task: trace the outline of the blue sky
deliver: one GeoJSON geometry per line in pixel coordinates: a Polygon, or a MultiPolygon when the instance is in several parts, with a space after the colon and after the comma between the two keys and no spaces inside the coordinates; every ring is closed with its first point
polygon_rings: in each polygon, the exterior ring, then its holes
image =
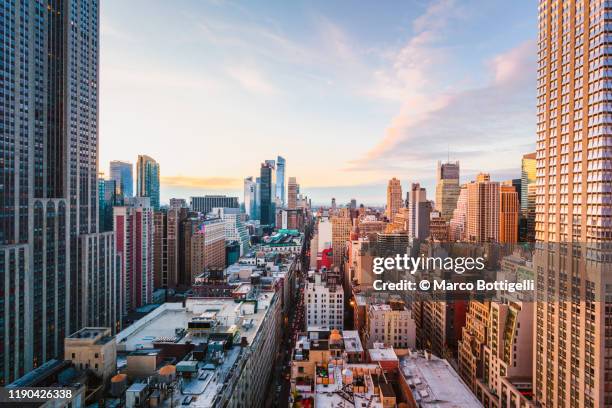
{"type": "Polygon", "coordinates": [[[519,176],[520,156],[535,149],[535,46],[537,6],[529,1],[466,0],[354,2],[274,1],[270,2],[107,0],[101,6],[101,62],[100,169],[107,172],[110,159],[135,161],[138,154],[147,154],[160,161],[162,176],[162,200],[206,193],[241,194],[243,177],[258,174],[261,161],[281,155],[287,159],[287,175],[297,177],[303,191],[320,204],[335,196],[342,203],[353,197],[368,204],[384,203],[386,181],[393,176],[401,179],[405,189],[410,181],[423,183],[432,199],[436,161],[450,157],[461,161],[462,179],[467,181],[479,170],[489,171],[500,180],[519,176]]]}

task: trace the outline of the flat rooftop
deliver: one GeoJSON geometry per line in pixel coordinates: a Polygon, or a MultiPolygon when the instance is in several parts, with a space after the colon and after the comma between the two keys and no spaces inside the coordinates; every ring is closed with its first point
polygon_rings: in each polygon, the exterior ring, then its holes
{"type": "Polygon", "coordinates": [[[190,320],[213,313],[218,324],[214,332],[225,332],[234,325],[238,326],[241,337],[246,337],[249,343],[253,341],[263,321],[274,295],[274,292],[261,292],[257,298],[257,312],[254,301],[249,300],[237,302],[232,299],[218,298],[188,298],[184,308],[182,303],[165,303],[117,334],[116,338],[118,352],[128,352],[144,348],[152,348],[155,341],[168,341],[181,342],[190,341],[195,344],[208,341],[205,337],[196,336],[183,332],[187,328],[190,320]]]}
{"type": "Polygon", "coordinates": [[[431,355],[427,356],[424,352],[413,352],[400,360],[400,369],[405,378],[416,401],[422,408],[481,408],[482,405],[447,361],[431,355]]]}
{"type": "Polygon", "coordinates": [[[110,328],[102,327],[85,327],[73,333],[65,339],[72,344],[81,344],[85,343],[90,344],[97,344],[101,345],[105,344],[109,342],[114,338],[111,334],[110,328]]]}
{"type": "Polygon", "coordinates": [[[316,384],[314,393],[315,407],[332,407],[359,408],[363,407],[376,408],[383,408],[379,395],[373,393],[374,385],[370,375],[365,375],[364,378],[367,389],[365,393],[353,393],[354,405],[347,401],[342,395],[343,380],[342,377],[342,370],[347,369],[354,372],[358,369],[369,370],[376,370],[380,366],[373,364],[347,364],[342,367],[336,366],[330,368],[330,373],[334,378],[334,384],[316,384]]]}
{"type": "Polygon", "coordinates": [[[394,348],[376,348],[372,349],[369,349],[368,352],[372,361],[398,361],[398,358],[393,349],[394,348]]]}
{"type": "Polygon", "coordinates": [[[360,353],[364,351],[361,341],[358,334],[358,331],[354,330],[343,330],[342,334],[345,350],[352,353],[360,353]]]}

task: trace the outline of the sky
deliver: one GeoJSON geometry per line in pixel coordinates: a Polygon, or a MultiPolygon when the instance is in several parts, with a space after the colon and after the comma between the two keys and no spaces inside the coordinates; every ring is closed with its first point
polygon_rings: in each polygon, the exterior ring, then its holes
{"type": "Polygon", "coordinates": [[[405,192],[412,181],[426,186],[430,200],[435,196],[435,172],[437,160],[460,160],[462,182],[472,180],[478,171],[487,171],[497,180],[520,177],[520,156],[535,150],[535,107],[537,6],[532,1],[482,0],[415,0],[368,2],[344,1],[277,1],[173,0],[107,0],[101,3],[100,170],[108,174],[109,160],[136,161],[138,154],[148,154],[161,164],[161,201],[205,194],[230,194],[242,197],[243,177],[258,176],[261,161],[281,155],[287,159],[287,175],[296,177],[303,193],[315,203],[328,203],[333,196],[341,204],[355,197],[359,203],[372,205],[385,203],[387,179],[399,177],[405,192]]]}

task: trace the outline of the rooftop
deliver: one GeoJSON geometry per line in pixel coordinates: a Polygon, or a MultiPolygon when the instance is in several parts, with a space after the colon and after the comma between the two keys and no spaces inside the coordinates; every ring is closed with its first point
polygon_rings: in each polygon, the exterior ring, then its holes
{"type": "Polygon", "coordinates": [[[195,319],[200,319],[204,314],[214,315],[215,325],[210,332],[227,332],[234,324],[238,326],[241,337],[245,337],[249,343],[253,340],[265,316],[274,295],[272,292],[261,292],[256,299],[237,302],[232,299],[220,298],[188,298],[184,308],[182,303],[165,303],[117,334],[116,338],[118,350],[128,352],[145,348],[152,348],[155,341],[191,342],[195,344],[208,341],[206,337],[192,335],[187,329],[190,322],[195,319]]]}
{"type": "Polygon", "coordinates": [[[344,330],[342,333],[344,345],[346,351],[352,353],[360,353],[364,351],[361,341],[358,334],[358,331],[354,330],[344,330]]]}
{"type": "Polygon", "coordinates": [[[370,373],[379,369],[379,366],[374,364],[347,364],[343,366],[329,366],[329,376],[334,379],[328,384],[316,384],[314,393],[315,407],[340,407],[351,408],[356,407],[382,408],[383,406],[378,394],[374,394],[374,384],[370,373]],[[343,373],[351,372],[353,376],[353,382],[357,379],[357,372],[364,373],[363,378],[363,392],[352,392],[344,390],[343,377],[343,373]],[[347,401],[346,396],[352,397],[353,403],[347,401]]]}
{"type": "Polygon", "coordinates": [[[368,352],[372,361],[398,361],[398,358],[393,349],[394,348],[388,347],[390,348],[377,348],[369,349],[368,352]]]}
{"type": "Polygon", "coordinates": [[[97,344],[102,345],[112,341],[114,337],[111,334],[111,329],[104,327],[85,327],[70,335],[64,340],[69,344],[81,344],[85,343],[90,344],[97,344]]]}
{"type": "Polygon", "coordinates": [[[481,404],[447,361],[423,352],[412,352],[400,360],[400,369],[405,378],[416,401],[423,408],[482,408],[481,404]]]}

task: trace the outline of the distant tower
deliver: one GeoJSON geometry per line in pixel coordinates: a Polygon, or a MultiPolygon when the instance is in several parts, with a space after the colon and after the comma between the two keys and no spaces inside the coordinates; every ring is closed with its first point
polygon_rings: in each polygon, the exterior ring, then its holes
{"type": "Polygon", "coordinates": [[[286,159],[278,155],[276,163],[276,187],[275,185],[276,198],[281,206],[285,206],[286,203],[285,198],[285,182],[286,164],[286,159]]]}
{"type": "Polygon", "coordinates": [[[485,242],[499,242],[499,236],[500,196],[500,184],[497,182],[491,182],[489,173],[479,173],[475,182],[467,183],[467,205],[466,228],[466,238],[471,241],[480,243],[485,242]]]}
{"type": "Polygon", "coordinates": [[[437,169],[437,176],[436,193],[435,206],[436,210],[440,212],[443,219],[449,222],[457,205],[457,200],[459,196],[460,188],[459,180],[460,176],[460,172],[459,161],[454,162],[445,162],[447,163],[438,162],[437,169]]]}
{"type": "Polygon", "coordinates": [[[289,209],[293,209],[297,208],[297,198],[299,190],[299,185],[298,185],[295,177],[289,177],[288,182],[288,201],[287,208],[289,209]]]}
{"type": "Polygon", "coordinates": [[[388,183],[387,192],[387,202],[386,215],[390,222],[394,222],[393,221],[400,208],[402,208],[402,191],[401,184],[400,180],[396,178],[392,178],[388,183]]]}
{"type": "Polygon", "coordinates": [[[160,205],[160,168],[158,163],[151,157],[144,155],[139,155],[137,163],[137,197],[149,197],[151,206],[154,210],[158,210],[160,205]]]}
{"type": "Polygon", "coordinates": [[[133,196],[133,167],[132,163],[125,162],[119,161],[110,161],[110,179],[115,181],[117,192],[121,197],[129,198],[133,196]]]}

